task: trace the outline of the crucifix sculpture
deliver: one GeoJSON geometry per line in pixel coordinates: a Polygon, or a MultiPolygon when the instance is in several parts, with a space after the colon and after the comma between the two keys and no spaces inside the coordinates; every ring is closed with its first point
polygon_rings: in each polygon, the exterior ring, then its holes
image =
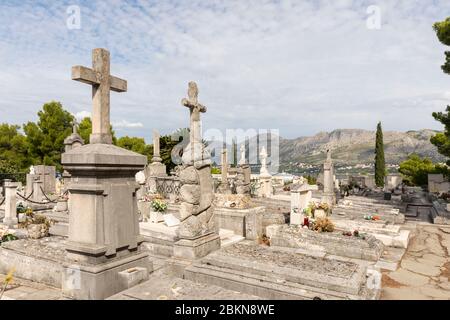
{"type": "Polygon", "coordinates": [[[127,92],[127,81],[110,75],[110,56],[109,51],[99,48],[93,50],[92,55],[93,66],[92,69],[81,66],[76,66],[72,67],[72,79],[81,82],[92,85],[92,98],[93,102],[92,123],[92,133],[90,136],[90,144],[112,144],[112,137],[110,129],[110,90],[117,92],[127,92]]]}
{"type": "Polygon", "coordinates": [[[192,159],[194,159],[194,153],[196,149],[196,144],[202,143],[201,132],[201,127],[200,112],[205,113],[207,110],[207,108],[198,102],[198,88],[196,83],[191,81],[188,85],[188,99],[184,98],[182,100],[182,105],[190,109],[190,142],[192,153],[192,159]]]}

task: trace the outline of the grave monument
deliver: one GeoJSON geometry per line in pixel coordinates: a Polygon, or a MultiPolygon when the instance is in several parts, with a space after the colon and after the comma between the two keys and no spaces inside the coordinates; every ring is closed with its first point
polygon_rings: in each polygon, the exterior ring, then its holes
{"type": "Polygon", "coordinates": [[[148,260],[148,254],[140,250],[141,238],[139,234],[136,194],[138,187],[134,175],[145,167],[148,159],[144,156],[112,145],[112,136],[110,130],[110,91],[127,92],[127,81],[110,75],[110,53],[104,49],[93,49],[93,69],[80,66],[72,67],[72,79],[92,86],[93,107],[92,118],[92,131],[89,144],[70,150],[62,155],[62,164],[72,177],[68,188],[70,195],[69,235],[66,245],[67,256],[72,262],[65,264],[65,272],[63,272],[63,294],[73,299],[103,299],[127,288],[138,279],[145,280],[151,267],[148,260]],[[78,281],[72,281],[75,276],[78,281]]]}

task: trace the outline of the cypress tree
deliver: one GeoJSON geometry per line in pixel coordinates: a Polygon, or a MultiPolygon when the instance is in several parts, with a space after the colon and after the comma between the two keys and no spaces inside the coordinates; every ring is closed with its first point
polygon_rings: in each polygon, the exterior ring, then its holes
{"type": "Polygon", "coordinates": [[[386,175],[385,162],[384,152],[383,137],[381,122],[379,122],[377,126],[376,136],[375,157],[375,182],[378,187],[384,187],[384,179],[386,175]]]}

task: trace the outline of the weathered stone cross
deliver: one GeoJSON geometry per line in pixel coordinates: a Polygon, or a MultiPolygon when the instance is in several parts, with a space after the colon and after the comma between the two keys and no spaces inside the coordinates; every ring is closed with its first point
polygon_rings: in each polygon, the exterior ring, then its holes
{"type": "Polygon", "coordinates": [[[92,69],[81,66],[76,66],[72,67],[72,79],[81,82],[92,85],[93,112],[92,115],[92,133],[90,136],[90,144],[112,144],[112,137],[110,129],[110,90],[117,92],[127,92],[127,81],[110,75],[110,53],[106,49],[93,49],[92,56],[93,65],[92,69]]]}
{"type": "Polygon", "coordinates": [[[201,142],[201,129],[200,112],[205,113],[207,110],[207,108],[199,103],[198,102],[198,88],[196,82],[189,82],[188,87],[188,99],[184,98],[182,100],[182,105],[190,109],[190,141],[191,145],[201,142]]]}

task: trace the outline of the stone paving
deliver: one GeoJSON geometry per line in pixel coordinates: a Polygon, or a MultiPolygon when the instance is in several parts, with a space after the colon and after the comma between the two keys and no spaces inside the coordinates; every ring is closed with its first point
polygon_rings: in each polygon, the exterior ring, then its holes
{"type": "Polygon", "coordinates": [[[382,285],[382,294],[381,299],[389,300],[442,299],[450,300],[450,227],[439,226],[427,224],[418,224],[415,236],[411,239],[409,247],[402,260],[398,270],[391,272],[387,271],[383,272],[382,285]]]}

